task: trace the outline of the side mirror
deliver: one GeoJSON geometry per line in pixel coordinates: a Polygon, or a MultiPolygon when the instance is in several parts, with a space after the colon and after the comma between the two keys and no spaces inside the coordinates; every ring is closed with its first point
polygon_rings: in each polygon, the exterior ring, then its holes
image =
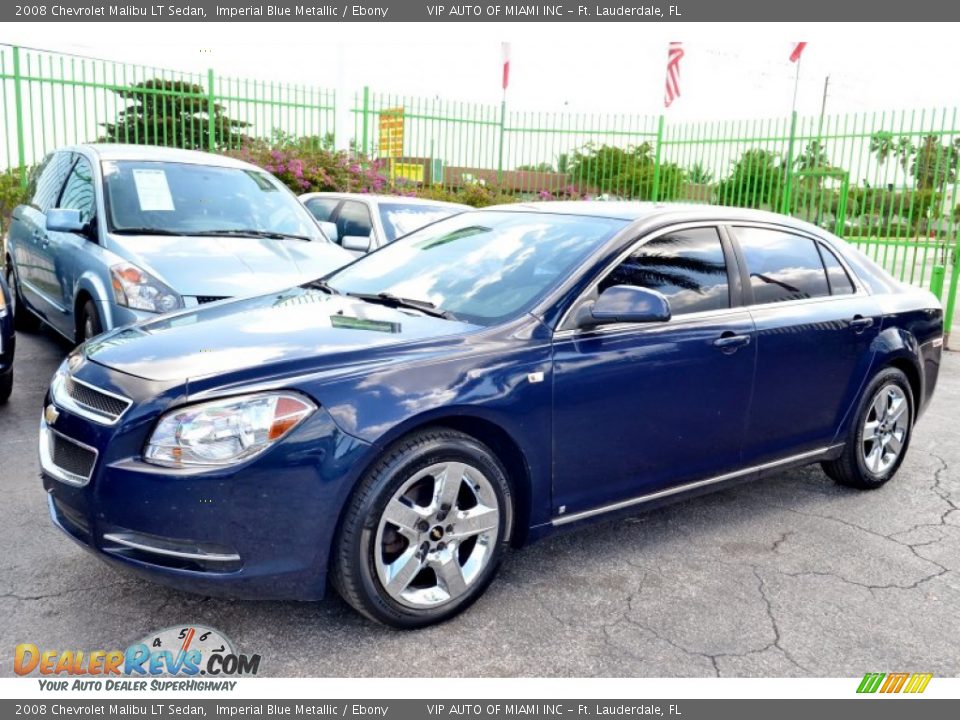
{"type": "Polygon", "coordinates": [[[665,322],[672,318],[668,300],[659,292],[645,288],[625,285],[616,285],[602,292],[592,306],[583,306],[577,318],[577,326],[588,327],[606,324],[630,323],[665,322]]]}
{"type": "Polygon", "coordinates": [[[86,225],[82,220],[81,211],[72,209],[55,208],[47,211],[45,226],[48,231],[79,233],[84,233],[86,230],[86,225]]]}
{"type": "Polygon", "coordinates": [[[357,236],[345,235],[342,239],[341,243],[343,248],[350,251],[361,252],[365,253],[370,250],[371,242],[370,236],[357,236]]]}
{"type": "Polygon", "coordinates": [[[323,234],[332,242],[338,242],[338,230],[336,224],[328,221],[316,221],[320,227],[323,234]]]}

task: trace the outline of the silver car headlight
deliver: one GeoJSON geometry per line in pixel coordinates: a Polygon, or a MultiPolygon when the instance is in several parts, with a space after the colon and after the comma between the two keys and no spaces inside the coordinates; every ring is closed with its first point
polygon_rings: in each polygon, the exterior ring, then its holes
{"type": "Polygon", "coordinates": [[[112,287],[115,299],[118,305],[134,309],[160,313],[168,312],[182,307],[182,300],[174,291],[155,277],[131,264],[123,262],[111,266],[110,270],[112,287]]]}
{"type": "Polygon", "coordinates": [[[255,457],[280,440],[317,410],[317,406],[307,398],[295,393],[277,392],[236,397],[189,406],[166,414],[160,420],[146,446],[144,460],[150,463],[171,467],[220,467],[235,464],[255,457]]]}

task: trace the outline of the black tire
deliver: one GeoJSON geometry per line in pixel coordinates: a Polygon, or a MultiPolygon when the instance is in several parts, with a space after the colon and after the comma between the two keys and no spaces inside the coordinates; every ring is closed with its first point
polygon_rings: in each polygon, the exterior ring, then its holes
{"type": "Polygon", "coordinates": [[[87,299],[83,305],[77,318],[76,337],[76,341],[78,345],[87,341],[103,332],[103,325],[99,313],[93,300],[87,299]]]}
{"type": "Polygon", "coordinates": [[[6,259],[5,278],[14,303],[14,326],[17,331],[26,332],[32,332],[37,330],[41,323],[40,319],[31,312],[24,304],[15,270],[9,257],[6,259]]]}
{"type": "Polygon", "coordinates": [[[363,478],[351,497],[335,542],[331,564],[331,582],[343,599],[361,614],[375,621],[400,629],[413,629],[446,621],[467,608],[484,592],[494,577],[508,549],[513,521],[512,495],[506,471],[492,451],[470,435],[444,428],[432,428],[414,433],[392,444],[363,478]],[[446,600],[444,604],[428,608],[407,606],[390,595],[378,576],[375,553],[382,552],[376,541],[378,528],[386,506],[412,477],[427,468],[445,462],[465,463],[481,471],[496,497],[499,511],[499,522],[486,564],[459,597],[446,600]]]}
{"type": "Polygon", "coordinates": [[[915,417],[915,404],[910,384],[904,373],[897,368],[889,367],[880,371],[867,386],[860,398],[854,419],[849,430],[843,453],[838,459],[824,462],[822,466],[827,475],[841,485],[864,490],[880,488],[896,474],[908,451],[915,417]],[[898,388],[907,401],[905,432],[898,455],[889,466],[877,471],[870,469],[864,456],[865,426],[870,417],[874,417],[872,407],[880,392],[892,387],[898,388]]]}
{"type": "Polygon", "coordinates": [[[0,375],[0,405],[7,403],[12,393],[14,377],[14,370],[11,368],[8,372],[0,375]]]}

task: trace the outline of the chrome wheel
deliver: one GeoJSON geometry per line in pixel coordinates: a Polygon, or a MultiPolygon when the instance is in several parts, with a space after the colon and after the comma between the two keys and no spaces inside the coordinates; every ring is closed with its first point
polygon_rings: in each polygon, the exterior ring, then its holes
{"type": "Polygon", "coordinates": [[[391,598],[410,608],[431,608],[453,601],[466,593],[488,564],[497,541],[501,511],[492,483],[479,469],[461,462],[444,462],[432,465],[416,473],[400,487],[387,504],[379,521],[374,548],[376,571],[381,584],[391,598]]]}
{"type": "Polygon", "coordinates": [[[909,430],[909,402],[903,389],[897,385],[891,383],[880,388],[875,395],[866,414],[862,435],[861,452],[865,467],[874,475],[881,475],[892,467],[902,452],[909,430]]]}

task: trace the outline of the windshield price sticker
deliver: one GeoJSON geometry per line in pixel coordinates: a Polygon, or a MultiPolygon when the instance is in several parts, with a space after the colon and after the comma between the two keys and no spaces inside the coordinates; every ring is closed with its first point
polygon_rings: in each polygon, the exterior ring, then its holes
{"type": "Polygon", "coordinates": [[[175,207],[165,172],[161,170],[145,169],[133,169],[133,177],[136,188],[141,211],[174,211],[175,207]]]}

